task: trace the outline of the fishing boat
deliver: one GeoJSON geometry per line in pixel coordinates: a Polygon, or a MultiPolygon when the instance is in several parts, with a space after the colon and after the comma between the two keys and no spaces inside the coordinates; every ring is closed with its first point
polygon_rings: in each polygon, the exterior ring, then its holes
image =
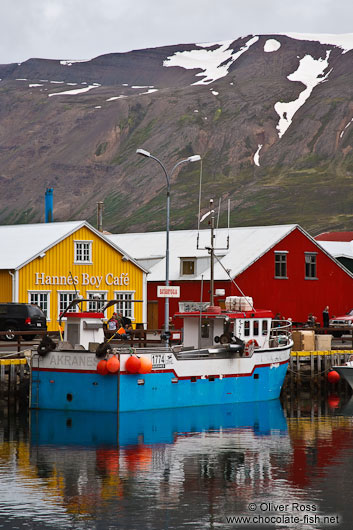
{"type": "Polygon", "coordinates": [[[182,342],[177,345],[170,345],[168,332],[165,337],[165,344],[157,348],[132,348],[122,327],[115,334],[122,341],[113,347],[104,334],[103,321],[106,311],[112,306],[119,307],[119,300],[110,300],[96,312],[83,311],[85,304],[93,301],[77,298],[70,303],[60,317],[59,324],[66,318],[64,337],[57,344],[45,337],[31,356],[30,407],[38,409],[46,409],[109,412],[127,412],[193,406],[218,405],[271,400],[279,397],[286,373],[293,341],[291,335],[291,321],[274,321],[272,311],[255,309],[252,297],[243,295],[226,297],[224,310],[214,304],[214,293],[213,264],[216,257],[214,243],[214,212],[212,209],[210,245],[206,247],[210,255],[211,270],[210,301],[190,304],[180,304],[180,310],[174,317],[182,319],[182,342]]]}
{"type": "Polygon", "coordinates": [[[89,301],[77,298],[71,302],[61,317],[67,316],[63,339],[57,343],[45,338],[31,354],[30,408],[63,410],[121,412],[169,408],[177,407],[226,404],[277,399],[280,394],[287,368],[292,344],[290,322],[273,320],[271,311],[250,309],[248,299],[235,297],[237,301],[231,300],[227,302],[242,304],[243,309],[231,308],[225,311],[216,306],[203,307],[200,311],[191,310],[178,313],[178,317],[183,319],[183,342],[179,345],[137,348],[131,346],[124,333],[116,335],[123,338],[114,346],[104,336],[103,322],[105,310],[119,301],[111,299],[100,312],[72,311],[79,306],[89,301]]]}

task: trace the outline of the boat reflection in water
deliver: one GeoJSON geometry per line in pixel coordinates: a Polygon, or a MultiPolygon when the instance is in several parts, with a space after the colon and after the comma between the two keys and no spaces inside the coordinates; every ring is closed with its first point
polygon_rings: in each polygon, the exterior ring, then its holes
{"type": "MultiPolygon", "coordinates": [[[[75,522],[83,519],[98,522],[106,527],[137,528],[164,528],[173,523],[175,527],[181,528],[190,521],[201,522],[214,509],[218,512],[223,509],[219,501],[229,484],[232,502],[244,503],[252,490],[273,482],[272,474],[275,467],[282,467],[290,451],[287,423],[279,400],[264,402],[127,413],[120,413],[118,425],[116,414],[54,411],[31,411],[30,461],[38,476],[46,479],[46,495],[60,499],[68,514],[74,514],[75,522]],[[160,520],[167,516],[171,519],[166,526],[159,526],[160,520]]],[[[217,512],[217,518],[222,519],[225,515],[217,512]]]]}
{"type": "Polygon", "coordinates": [[[36,411],[31,410],[31,445],[79,445],[88,447],[101,445],[120,446],[139,444],[175,443],[179,438],[187,435],[223,429],[232,430],[239,428],[248,429],[253,432],[253,436],[264,436],[270,434],[273,430],[283,433],[287,433],[287,425],[279,399],[266,402],[260,402],[215,406],[193,407],[122,413],[118,415],[114,413],[42,410],[36,411]]]}

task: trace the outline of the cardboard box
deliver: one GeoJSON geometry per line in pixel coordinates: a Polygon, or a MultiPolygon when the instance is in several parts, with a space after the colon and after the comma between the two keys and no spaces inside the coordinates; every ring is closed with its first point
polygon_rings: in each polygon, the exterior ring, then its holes
{"type": "Polygon", "coordinates": [[[330,351],[332,347],[332,335],[321,335],[321,334],[315,336],[315,350],[320,351],[330,351]]]}
{"type": "Polygon", "coordinates": [[[301,350],[304,351],[314,351],[315,349],[315,334],[314,330],[305,330],[301,331],[301,346],[302,346],[301,350]]]}
{"type": "Polygon", "coordinates": [[[292,333],[293,343],[294,341],[293,347],[293,351],[301,351],[302,344],[301,343],[301,331],[299,330],[293,330],[292,333]]]}

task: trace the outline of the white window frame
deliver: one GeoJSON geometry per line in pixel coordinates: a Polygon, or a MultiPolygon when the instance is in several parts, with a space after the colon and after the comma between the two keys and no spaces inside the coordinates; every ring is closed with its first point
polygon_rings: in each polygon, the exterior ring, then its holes
{"type": "Polygon", "coordinates": [[[187,277],[187,278],[194,277],[197,275],[197,258],[193,257],[181,257],[180,260],[180,276],[187,277]],[[193,262],[194,266],[194,272],[189,274],[185,274],[183,271],[183,266],[184,262],[193,262]]]}
{"type": "Polygon", "coordinates": [[[318,253],[314,251],[312,252],[304,252],[304,256],[305,274],[305,280],[316,280],[318,279],[317,272],[317,257],[318,253]],[[315,275],[308,275],[306,274],[307,270],[307,265],[310,273],[312,269],[314,269],[315,275]],[[315,258],[313,262],[312,262],[311,258],[315,258]],[[309,260],[311,261],[307,261],[307,258],[311,259],[309,260]]]}
{"type": "MultiPolygon", "coordinates": [[[[135,320],[134,307],[134,303],[129,300],[121,300],[122,304],[116,304],[114,307],[114,311],[118,312],[117,313],[121,312],[123,316],[129,318],[133,321],[135,320]],[[131,307],[127,309],[126,305],[130,302],[131,307]]],[[[123,291],[115,291],[114,294],[114,298],[117,299],[122,295],[131,295],[131,300],[135,300],[135,291],[125,291],[121,290],[123,291]]]]}
{"type": "Polygon", "coordinates": [[[274,251],[274,278],[277,279],[288,279],[288,251],[274,251]],[[277,263],[280,267],[281,270],[283,266],[284,264],[285,266],[285,275],[276,275],[276,267],[277,263]],[[285,257],[285,261],[276,261],[277,256],[285,257]]]}
{"type": "Polygon", "coordinates": [[[74,263],[77,264],[93,264],[92,257],[92,252],[93,240],[74,240],[74,263]],[[88,245],[88,255],[87,259],[83,259],[84,255],[84,249],[81,249],[80,254],[81,252],[81,259],[78,258],[78,246],[81,245],[88,245]]]}
{"type": "MultiPolygon", "coordinates": [[[[91,291],[86,291],[86,298],[90,298],[96,295],[98,295],[105,300],[107,300],[107,296],[109,291],[95,291],[89,290],[91,291]]],[[[92,307],[90,302],[86,302],[87,307],[87,311],[97,311],[96,307],[95,309],[94,306],[96,304],[92,305],[92,307]]],[[[100,310],[101,309],[98,309],[98,313],[100,310]]],[[[102,306],[104,305],[102,302],[102,306]]]]}
{"type": "Polygon", "coordinates": [[[27,290],[28,296],[28,302],[29,304],[34,303],[38,305],[42,310],[46,317],[47,322],[51,320],[50,317],[50,296],[51,292],[50,290],[46,291],[42,290],[29,290],[28,292],[27,290]],[[38,301],[32,299],[32,295],[46,295],[47,297],[46,304],[48,309],[44,310],[41,305],[38,301]]]}
{"type": "MultiPolygon", "coordinates": [[[[72,299],[80,295],[78,291],[70,290],[63,290],[61,291],[57,291],[57,311],[58,319],[59,319],[61,312],[62,314],[60,301],[61,295],[65,294],[66,295],[72,295],[72,299]]],[[[78,304],[77,304],[74,309],[69,312],[78,312],[78,304]]],[[[63,317],[62,321],[66,321],[66,317],[63,317]]],[[[65,309],[64,307],[63,310],[65,309]]]]}

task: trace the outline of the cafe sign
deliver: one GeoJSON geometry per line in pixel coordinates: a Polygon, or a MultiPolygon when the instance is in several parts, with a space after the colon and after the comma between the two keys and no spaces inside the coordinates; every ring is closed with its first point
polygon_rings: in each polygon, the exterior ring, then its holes
{"type": "Polygon", "coordinates": [[[98,288],[104,285],[107,286],[128,286],[130,281],[128,273],[122,273],[116,276],[110,272],[105,275],[91,275],[87,273],[81,273],[81,275],[47,275],[44,273],[35,272],[35,285],[57,285],[61,286],[66,285],[78,285],[79,283],[83,286],[90,286],[98,288]]]}

